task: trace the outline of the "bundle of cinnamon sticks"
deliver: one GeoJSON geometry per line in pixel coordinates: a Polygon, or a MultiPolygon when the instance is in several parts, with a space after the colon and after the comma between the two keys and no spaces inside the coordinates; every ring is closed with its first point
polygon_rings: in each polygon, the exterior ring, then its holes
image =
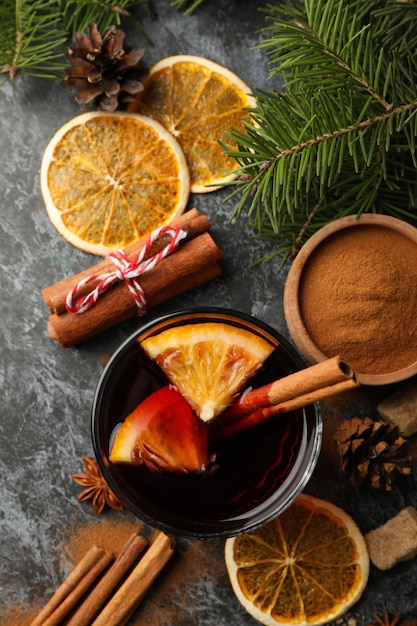
{"type": "MultiPolygon", "coordinates": [[[[211,226],[209,220],[196,209],[191,209],[172,221],[171,227],[180,227],[187,234],[175,250],[153,268],[140,276],[140,284],[144,293],[148,309],[212,279],[222,274],[219,262],[223,254],[209,233],[211,226]]],[[[137,312],[137,306],[125,283],[121,282],[113,286],[100,297],[91,309],[79,314],[68,312],[65,307],[68,293],[85,278],[95,275],[100,275],[114,270],[114,263],[109,259],[104,259],[90,268],[43,289],[42,294],[50,313],[48,321],[48,330],[51,337],[63,347],[69,347],[77,344],[135,316],[137,312]]],[[[134,259],[145,247],[146,240],[142,239],[128,247],[124,251],[128,260],[134,259]]],[[[163,249],[168,243],[166,235],[161,235],[152,245],[146,257],[150,257],[163,249]]],[[[93,289],[98,284],[92,281],[80,289],[78,296],[80,297],[93,289]]]]}
{"type": "Polygon", "coordinates": [[[63,623],[67,626],[125,626],[136,610],[152,584],[174,553],[175,540],[158,530],[150,540],[139,534],[132,534],[117,557],[104,549],[93,546],[73,569],[36,617],[30,626],[59,626],[63,623]]]}

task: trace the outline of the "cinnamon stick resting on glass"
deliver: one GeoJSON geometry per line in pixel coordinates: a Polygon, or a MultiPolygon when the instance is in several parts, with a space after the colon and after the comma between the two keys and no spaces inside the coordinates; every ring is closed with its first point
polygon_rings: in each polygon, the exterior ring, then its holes
{"type": "Polygon", "coordinates": [[[342,357],[338,355],[283,377],[262,387],[247,391],[228,409],[224,412],[214,424],[215,439],[226,437],[261,423],[271,417],[280,413],[287,413],[313,403],[353,389],[359,386],[354,369],[342,357]]]}
{"type": "MultiPolygon", "coordinates": [[[[150,308],[221,275],[219,263],[222,253],[209,232],[210,226],[208,218],[199,214],[196,209],[192,209],[172,222],[171,227],[179,227],[187,234],[176,249],[151,269],[140,276],[139,282],[146,298],[146,307],[150,308]]],[[[81,281],[89,276],[102,274],[115,269],[112,260],[106,259],[91,268],[44,289],[42,293],[51,314],[48,320],[48,330],[52,338],[64,347],[75,345],[135,316],[137,312],[136,304],[124,281],[114,285],[101,295],[94,305],[89,310],[79,314],[68,312],[65,304],[68,293],[81,281]]],[[[130,260],[136,257],[145,246],[144,239],[125,249],[126,256],[130,260]]],[[[147,258],[157,253],[167,244],[167,237],[163,235],[152,244],[147,258]]],[[[92,282],[80,289],[79,297],[94,288],[97,283],[92,282]]]]}

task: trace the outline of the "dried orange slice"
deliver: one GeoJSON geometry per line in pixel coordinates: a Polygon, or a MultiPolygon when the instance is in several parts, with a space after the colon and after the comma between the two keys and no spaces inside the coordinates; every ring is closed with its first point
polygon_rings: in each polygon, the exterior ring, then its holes
{"type": "Polygon", "coordinates": [[[149,234],[155,229],[168,223],[185,209],[190,193],[189,172],[182,150],[174,138],[157,121],[132,113],[118,112],[114,113],[92,112],[77,116],[62,126],[51,139],[44,153],[41,168],[41,189],[49,217],[56,228],[71,244],[93,254],[104,255],[115,248],[122,248],[149,234]]]}
{"type": "Polygon", "coordinates": [[[224,323],[214,322],[203,322],[170,328],[140,342],[143,348],[150,358],[158,364],[171,382],[176,386],[202,420],[209,421],[215,417],[231,404],[236,395],[260,367],[274,348],[265,340],[250,331],[224,323]]]}
{"type": "Polygon", "coordinates": [[[254,532],[227,539],[225,546],[225,562],[232,586],[238,599],[248,612],[261,623],[270,626],[318,626],[334,620],[344,614],[361,596],[367,583],[369,572],[369,557],[364,537],[353,519],[344,511],[330,502],[302,494],[282,515],[254,532]]]}
{"type": "Polygon", "coordinates": [[[224,134],[231,128],[243,130],[242,120],[247,114],[247,109],[254,106],[254,99],[250,89],[238,76],[226,68],[203,57],[187,55],[177,55],[162,59],[151,68],[149,75],[144,82],[144,89],[129,106],[129,110],[136,111],[149,116],[158,121],[173,134],[183,148],[189,166],[191,178],[191,192],[196,193],[210,192],[222,186],[235,177],[233,173],[238,167],[237,161],[226,154],[219,140],[232,149],[237,149],[233,141],[224,134]]]}

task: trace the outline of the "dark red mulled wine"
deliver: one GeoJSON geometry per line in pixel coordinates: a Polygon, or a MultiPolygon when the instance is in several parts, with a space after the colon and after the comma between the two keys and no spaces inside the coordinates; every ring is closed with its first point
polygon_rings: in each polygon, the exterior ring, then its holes
{"type": "Polygon", "coordinates": [[[267,422],[214,444],[212,450],[216,455],[215,465],[203,474],[179,474],[153,471],[144,466],[134,466],[110,463],[108,457],[112,439],[119,425],[135,406],[156,389],[167,384],[167,380],[157,365],[148,359],[141,349],[138,340],[179,324],[209,321],[221,321],[239,326],[259,334],[276,348],[251,382],[252,386],[261,386],[299,369],[304,366],[297,353],[276,331],[255,319],[236,312],[222,309],[209,309],[204,311],[196,310],[171,314],[147,324],[130,338],[118,351],[109,363],[98,386],[93,408],[93,439],[96,455],[104,476],[112,489],[126,507],[146,523],[171,533],[199,537],[229,536],[250,530],[270,520],[287,507],[306,485],[316,462],[321,442],[321,422],[317,407],[311,404],[302,410],[280,415],[267,422]]]}

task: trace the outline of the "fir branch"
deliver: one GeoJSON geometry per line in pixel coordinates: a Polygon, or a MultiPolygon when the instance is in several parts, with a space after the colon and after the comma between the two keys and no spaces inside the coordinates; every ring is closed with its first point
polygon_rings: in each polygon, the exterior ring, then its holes
{"type": "Polygon", "coordinates": [[[33,76],[53,78],[64,65],[58,60],[62,57],[62,47],[66,39],[66,35],[59,28],[62,17],[58,0],[15,0],[5,0],[2,4],[0,15],[2,22],[2,31],[0,37],[0,73],[13,80],[19,71],[33,76]],[[14,16],[13,23],[5,16],[14,16]]]}
{"type": "Polygon", "coordinates": [[[411,221],[415,220],[417,108],[417,63],[409,51],[415,39],[414,31],[407,24],[411,14],[408,9],[402,12],[398,2],[384,2],[384,12],[378,0],[305,0],[304,4],[281,4],[267,7],[270,24],[264,29],[268,36],[258,47],[268,52],[271,62],[270,78],[281,81],[284,89],[259,93],[244,132],[231,130],[227,134],[238,146],[237,152],[224,148],[239,164],[238,177],[228,198],[241,196],[231,218],[240,217],[245,210],[259,236],[277,242],[277,253],[284,254],[284,260],[293,255],[311,234],[328,222],[348,214],[383,212],[411,221]],[[393,11],[395,26],[389,35],[392,47],[384,48],[389,8],[393,11]],[[409,46],[403,39],[406,32],[411,36],[409,46]],[[401,38],[397,45],[393,38],[395,31],[401,38]]]}
{"type": "Polygon", "coordinates": [[[100,31],[104,30],[109,26],[113,24],[117,26],[121,25],[123,19],[127,19],[131,24],[135,24],[129,9],[140,4],[145,4],[148,12],[151,13],[151,0],[71,0],[67,2],[63,2],[63,15],[65,23],[65,27],[71,40],[73,40],[77,32],[86,32],[90,23],[96,23],[100,31]]]}
{"type": "MultiPolygon", "coordinates": [[[[285,12],[287,19],[280,19],[280,10],[278,6],[270,7],[270,18],[275,17],[273,25],[264,29],[265,33],[272,30],[273,36],[258,47],[267,51],[273,64],[270,76],[286,74],[286,84],[288,89],[296,89],[306,81],[306,72],[310,79],[319,82],[326,77],[330,78],[333,89],[345,85],[347,80],[354,82],[388,110],[392,106],[380,92],[381,69],[384,51],[375,45],[370,23],[363,24],[358,20],[357,1],[352,3],[332,2],[325,0],[317,0],[306,4],[306,9],[311,16],[311,24],[300,16],[299,11],[290,6],[285,12]]],[[[367,6],[372,5],[372,0],[368,0],[367,6]]]]}

